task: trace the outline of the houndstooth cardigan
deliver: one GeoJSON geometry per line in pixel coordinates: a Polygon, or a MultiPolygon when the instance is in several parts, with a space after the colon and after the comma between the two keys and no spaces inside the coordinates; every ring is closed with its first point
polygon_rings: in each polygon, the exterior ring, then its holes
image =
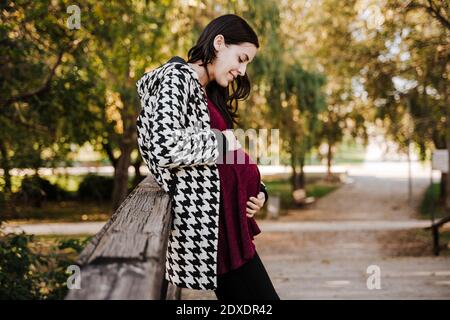
{"type": "MultiPolygon", "coordinates": [[[[220,185],[219,172],[216,163],[222,160],[223,155],[227,150],[226,140],[221,132],[210,128],[210,120],[206,97],[199,81],[197,73],[181,57],[174,57],[166,63],[152,71],[147,73],[136,83],[142,109],[137,120],[137,128],[138,144],[141,156],[158,183],[171,197],[172,225],[167,248],[165,278],[173,284],[180,287],[203,290],[217,290],[217,261],[220,185]]],[[[267,195],[264,184],[261,185],[262,191],[267,195]]]]}
{"type": "Polygon", "coordinates": [[[212,290],[217,289],[217,259],[220,188],[219,174],[216,164],[221,153],[219,149],[223,147],[221,133],[210,129],[210,119],[204,94],[196,72],[179,57],[174,57],[165,64],[143,76],[136,84],[142,108],[137,120],[138,146],[143,159],[158,183],[171,196],[173,221],[167,248],[165,278],[176,286],[195,289],[212,290]]]}

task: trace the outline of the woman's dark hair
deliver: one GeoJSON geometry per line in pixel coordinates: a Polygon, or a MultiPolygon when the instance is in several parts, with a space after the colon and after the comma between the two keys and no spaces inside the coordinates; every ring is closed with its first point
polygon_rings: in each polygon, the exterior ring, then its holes
{"type": "MultiPolygon", "coordinates": [[[[195,46],[190,49],[188,53],[188,63],[193,63],[200,60],[206,71],[207,64],[212,63],[216,57],[216,51],[214,47],[214,39],[217,35],[221,34],[224,38],[226,45],[233,44],[240,44],[246,42],[252,43],[259,49],[259,42],[256,34],[246,21],[237,15],[231,14],[227,14],[214,19],[205,28],[201,34],[195,46]]],[[[210,81],[206,87],[207,95],[218,108],[226,120],[229,129],[233,128],[233,123],[239,124],[236,120],[237,116],[238,100],[246,99],[249,96],[251,87],[247,73],[242,76],[238,75],[236,79],[227,87],[222,87],[215,81],[210,81]]]]}

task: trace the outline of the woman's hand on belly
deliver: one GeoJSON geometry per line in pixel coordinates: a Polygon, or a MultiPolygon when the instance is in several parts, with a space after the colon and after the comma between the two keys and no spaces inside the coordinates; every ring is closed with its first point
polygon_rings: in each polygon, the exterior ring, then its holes
{"type": "Polygon", "coordinates": [[[258,196],[256,197],[250,197],[249,201],[247,201],[247,206],[246,210],[247,214],[246,214],[248,218],[253,218],[256,213],[260,211],[264,204],[265,200],[265,195],[263,192],[259,192],[258,196]]]}

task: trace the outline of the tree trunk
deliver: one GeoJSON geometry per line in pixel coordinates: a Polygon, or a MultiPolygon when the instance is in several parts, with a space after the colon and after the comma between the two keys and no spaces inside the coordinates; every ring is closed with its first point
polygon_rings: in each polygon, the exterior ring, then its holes
{"type": "Polygon", "coordinates": [[[327,160],[327,180],[330,181],[332,180],[332,175],[331,171],[332,161],[333,154],[332,153],[332,145],[329,141],[328,145],[327,160]]]}
{"type": "Polygon", "coordinates": [[[292,133],[290,136],[291,146],[290,150],[291,154],[291,164],[292,172],[291,181],[292,191],[296,190],[297,188],[297,174],[296,165],[297,165],[296,146],[295,137],[292,133]]]}
{"type": "Polygon", "coordinates": [[[130,161],[132,148],[129,144],[123,144],[125,145],[121,148],[122,150],[121,155],[118,160],[117,167],[115,168],[114,183],[112,202],[113,211],[115,211],[120,205],[127,195],[128,191],[128,169],[130,165],[130,161]]]}
{"type": "Polygon", "coordinates": [[[4,190],[5,194],[10,194],[11,192],[11,184],[10,165],[6,147],[2,140],[1,142],[0,140],[0,145],[1,163],[1,167],[4,171],[4,175],[5,183],[4,190]]]}
{"type": "Polygon", "coordinates": [[[102,143],[103,149],[107,155],[113,167],[116,168],[118,160],[118,159],[115,158],[113,152],[111,145],[109,142],[105,142],[107,143],[102,143]]]}
{"type": "Polygon", "coordinates": [[[297,188],[297,173],[295,164],[291,162],[292,174],[291,178],[291,182],[292,190],[296,190],[297,188]]]}
{"type": "Polygon", "coordinates": [[[142,163],[142,158],[139,156],[133,164],[133,166],[135,170],[135,175],[133,181],[133,188],[139,184],[143,179],[143,175],[142,177],[140,170],[140,167],[142,163]]]}
{"type": "Polygon", "coordinates": [[[116,165],[114,175],[114,184],[112,200],[112,207],[114,211],[119,207],[121,203],[126,197],[128,193],[128,169],[131,163],[131,154],[135,146],[134,136],[133,131],[133,126],[129,126],[124,133],[122,142],[120,147],[121,153],[116,165]]]}
{"type": "Polygon", "coordinates": [[[299,183],[299,187],[303,189],[305,188],[305,175],[304,171],[305,159],[304,154],[301,158],[300,163],[300,168],[299,183]]]}

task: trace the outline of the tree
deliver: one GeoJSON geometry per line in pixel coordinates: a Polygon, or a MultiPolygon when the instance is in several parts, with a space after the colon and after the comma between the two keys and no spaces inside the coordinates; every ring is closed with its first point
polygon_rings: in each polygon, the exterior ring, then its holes
{"type": "Polygon", "coordinates": [[[44,165],[54,165],[60,162],[67,162],[66,157],[71,151],[72,143],[83,143],[96,134],[93,124],[97,118],[97,108],[101,100],[102,87],[96,84],[96,77],[85,56],[86,42],[78,39],[74,33],[64,25],[67,16],[65,2],[42,1],[38,2],[17,1],[2,3],[0,14],[2,25],[0,32],[1,45],[0,50],[0,84],[2,95],[0,106],[0,147],[1,165],[4,172],[4,189],[8,195],[11,191],[11,182],[10,169],[14,167],[22,168],[29,167],[36,169],[44,165]]]}
{"type": "MultiPolygon", "coordinates": [[[[366,66],[365,87],[377,108],[377,117],[388,125],[388,133],[397,141],[404,145],[410,141],[414,142],[419,148],[422,160],[430,156],[430,150],[437,148],[446,148],[450,137],[449,126],[448,80],[450,47],[448,45],[449,41],[448,16],[448,3],[432,1],[411,1],[405,5],[402,1],[391,1],[380,12],[383,16],[384,22],[380,30],[368,43],[376,49],[378,58],[366,66]],[[410,116],[414,130],[410,136],[405,134],[402,122],[406,116],[410,116]]],[[[441,193],[444,201],[447,197],[447,206],[450,206],[449,194],[450,186],[447,175],[443,173],[441,181],[441,193]]]]}
{"type": "MultiPolygon", "coordinates": [[[[113,211],[117,208],[126,196],[128,192],[128,169],[131,165],[133,151],[137,151],[136,136],[136,119],[140,111],[140,102],[137,95],[135,83],[143,75],[145,71],[162,63],[169,57],[170,53],[165,43],[171,43],[170,24],[176,17],[170,17],[171,2],[123,1],[100,2],[92,1],[87,3],[82,9],[90,13],[83,23],[83,30],[85,38],[89,40],[89,49],[87,53],[90,61],[95,67],[99,78],[105,89],[105,104],[101,114],[103,121],[103,132],[93,143],[106,154],[114,168],[114,189],[112,199],[113,211]]],[[[133,165],[137,170],[136,175],[140,177],[139,166],[142,161],[138,155],[133,165]]]]}

